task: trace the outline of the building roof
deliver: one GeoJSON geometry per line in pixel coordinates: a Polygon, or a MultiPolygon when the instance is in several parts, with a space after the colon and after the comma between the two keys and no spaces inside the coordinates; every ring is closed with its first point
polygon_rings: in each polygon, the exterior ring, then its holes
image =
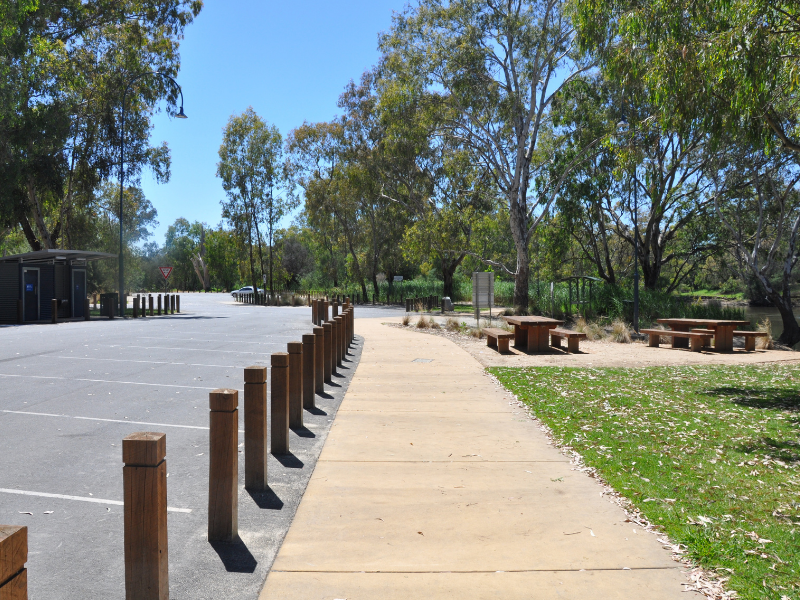
{"type": "Polygon", "coordinates": [[[0,257],[0,262],[45,263],[53,262],[64,263],[79,261],[90,261],[106,259],[117,258],[118,254],[77,250],[47,249],[21,254],[0,257]]]}

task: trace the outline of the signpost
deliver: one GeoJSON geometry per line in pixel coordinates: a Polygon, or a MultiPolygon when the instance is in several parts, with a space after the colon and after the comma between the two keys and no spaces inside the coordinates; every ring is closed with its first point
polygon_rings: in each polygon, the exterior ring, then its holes
{"type": "Polygon", "coordinates": [[[494,305],[494,272],[473,272],[472,277],[472,300],[476,322],[479,327],[480,309],[481,306],[487,306],[490,311],[490,323],[491,321],[491,310],[494,305]]]}
{"type": "Polygon", "coordinates": [[[159,267],[159,270],[164,278],[165,293],[166,293],[167,287],[167,281],[173,269],[173,267],[159,267]]]}

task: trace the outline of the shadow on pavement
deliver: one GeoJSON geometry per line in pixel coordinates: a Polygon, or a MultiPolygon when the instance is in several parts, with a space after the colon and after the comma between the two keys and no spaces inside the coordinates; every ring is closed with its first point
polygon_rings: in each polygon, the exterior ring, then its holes
{"type": "Polygon", "coordinates": [[[210,544],[220,558],[227,572],[248,573],[253,573],[257,565],[257,561],[245,544],[241,540],[232,543],[214,542],[210,542],[210,544]]]}
{"type": "Polygon", "coordinates": [[[313,432],[304,426],[299,427],[291,429],[300,437],[307,438],[314,438],[317,436],[313,432]]]}
{"type": "Polygon", "coordinates": [[[273,455],[276,460],[282,464],[285,468],[290,468],[303,469],[304,464],[298,457],[293,454],[289,453],[290,454],[273,455]]]}
{"type": "Polygon", "coordinates": [[[262,509],[277,510],[282,510],[284,503],[271,488],[265,491],[254,491],[246,490],[258,507],[262,509]]]}

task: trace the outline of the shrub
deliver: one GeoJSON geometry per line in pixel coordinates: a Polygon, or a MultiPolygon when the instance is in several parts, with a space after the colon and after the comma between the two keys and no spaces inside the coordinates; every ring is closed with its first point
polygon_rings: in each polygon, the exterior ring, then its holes
{"type": "Polygon", "coordinates": [[[773,341],[772,328],[770,319],[767,316],[763,321],[759,322],[756,330],[767,333],[767,337],[761,337],[756,339],[756,347],[759,349],[772,349],[774,346],[773,341]]]}
{"type": "Polygon", "coordinates": [[[410,322],[410,316],[407,314],[405,314],[402,319],[402,325],[404,326],[408,326],[410,322]]]}
{"type": "Polygon", "coordinates": [[[446,320],[445,326],[446,330],[452,332],[458,332],[461,328],[459,323],[457,319],[451,317],[446,320]]]}
{"type": "Polygon", "coordinates": [[[430,326],[429,325],[428,319],[424,316],[420,316],[417,322],[416,323],[416,328],[421,329],[426,329],[430,326]]]}
{"type": "Polygon", "coordinates": [[[431,318],[430,321],[430,328],[434,330],[438,330],[441,329],[440,325],[437,323],[435,319],[431,318]]]}
{"type": "Polygon", "coordinates": [[[484,335],[483,328],[479,327],[471,328],[469,329],[468,334],[473,337],[480,339],[484,337],[484,335]]]}
{"type": "Polygon", "coordinates": [[[611,337],[613,341],[620,343],[631,343],[632,340],[629,327],[622,319],[616,319],[612,324],[612,330],[611,337]]]}

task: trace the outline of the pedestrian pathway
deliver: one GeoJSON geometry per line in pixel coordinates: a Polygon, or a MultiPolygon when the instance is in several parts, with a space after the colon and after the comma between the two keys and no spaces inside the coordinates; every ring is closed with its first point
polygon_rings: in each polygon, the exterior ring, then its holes
{"type": "Polygon", "coordinates": [[[379,319],[356,320],[356,333],[365,338],[362,357],[293,522],[271,570],[260,598],[276,600],[462,598],[488,599],[575,598],[685,599],[683,573],[655,537],[626,522],[624,512],[601,496],[601,488],[585,474],[571,470],[568,460],[548,443],[542,433],[487,375],[475,359],[447,339],[382,325],[379,319]]]}

